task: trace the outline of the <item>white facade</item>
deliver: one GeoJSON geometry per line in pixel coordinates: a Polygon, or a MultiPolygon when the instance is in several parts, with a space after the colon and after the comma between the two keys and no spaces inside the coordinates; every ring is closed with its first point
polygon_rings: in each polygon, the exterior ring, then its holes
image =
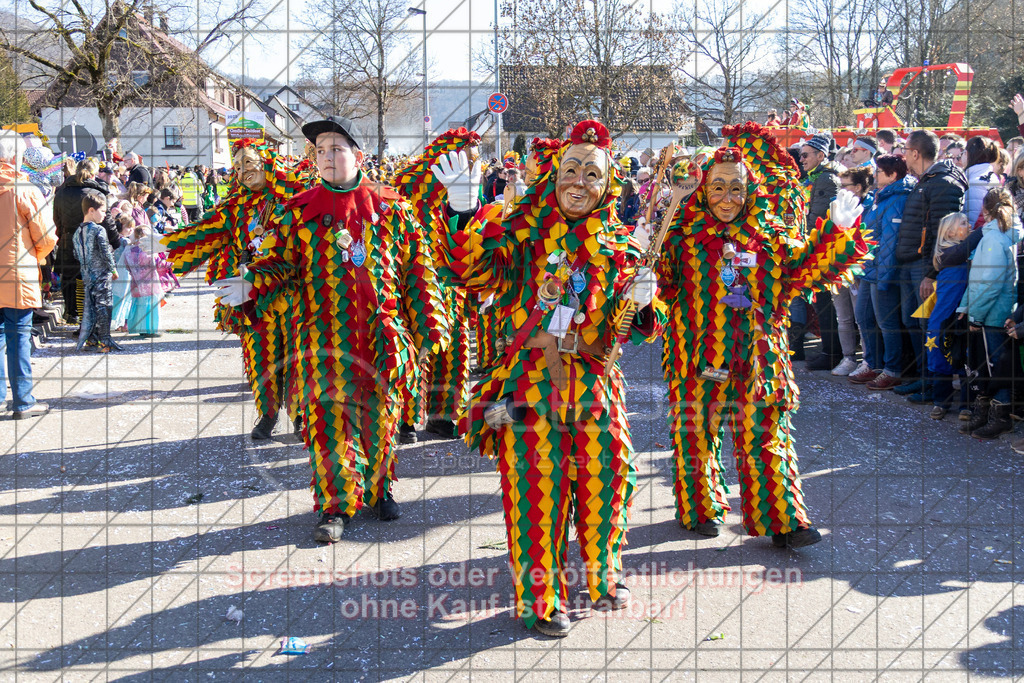
{"type": "MultiPolygon", "coordinates": [[[[214,168],[231,167],[228,141],[224,124],[213,118],[205,108],[183,108],[153,107],[149,108],[126,108],[121,115],[121,146],[125,153],[133,151],[142,156],[144,165],[151,167],[170,165],[192,166],[199,164],[214,168]]],[[[51,141],[50,146],[56,149],[56,139],[60,130],[74,121],[93,135],[102,148],[104,143],[102,122],[95,107],[65,107],[60,109],[44,108],[41,113],[41,130],[51,141]]],[[[280,150],[283,154],[293,154],[291,141],[283,140],[280,150]]],[[[268,121],[271,134],[280,134],[268,121]]]]}
{"type": "MultiPolygon", "coordinates": [[[[121,115],[121,146],[125,153],[133,151],[141,155],[146,166],[183,165],[191,166],[198,164],[214,167],[230,166],[227,139],[223,124],[211,119],[205,108],[176,108],[155,107],[151,108],[126,108],[121,115]]],[[[105,143],[102,123],[95,107],[65,107],[60,109],[44,108],[41,113],[41,129],[51,140],[54,147],[58,132],[73,121],[85,128],[95,137],[101,146],[105,143]]]]}

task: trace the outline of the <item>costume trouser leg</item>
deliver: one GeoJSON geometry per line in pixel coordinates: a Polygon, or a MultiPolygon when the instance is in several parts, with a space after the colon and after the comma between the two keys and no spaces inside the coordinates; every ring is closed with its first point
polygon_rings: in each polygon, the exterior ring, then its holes
{"type": "Polygon", "coordinates": [[[283,319],[279,317],[241,332],[241,338],[245,373],[254,397],[256,408],[260,416],[275,415],[280,408],[282,395],[286,385],[284,376],[286,347],[283,319]]]}
{"type": "Polygon", "coordinates": [[[697,379],[673,379],[670,384],[675,465],[674,469],[677,518],[687,528],[704,521],[722,522],[729,507],[726,497],[727,490],[722,481],[721,447],[723,430],[727,419],[732,432],[739,476],[743,524],[750,535],[768,535],[787,532],[810,524],[802,494],[795,452],[790,433],[790,410],[747,400],[745,389],[728,382],[720,383],[697,379]]]}
{"type": "Polygon", "coordinates": [[[497,362],[498,358],[495,343],[502,330],[502,322],[499,310],[493,304],[486,309],[478,312],[476,332],[477,354],[476,365],[480,368],[487,368],[497,362]]]}
{"type": "Polygon", "coordinates": [[[317,510],[322,513],[339,513],[351,516],[365,505],[374,505],[381,499],[390,498],[395,475],[396,451],[394,444],[399,415],[399,407],[374,391],[366,401],[331,400],[314,397],[305,409],[306,439],[313,474],[311,484],[317,510]]]}
{"type": "Polygon", "coordinates": [[[554,611],[568,611],[565,574],[570,508],[575,507],[577,532],[586,569],[588,589],[592,600],[613,591],[621,569],[621,549],[623,544],[629,503],[635,484],[631,445],[622,408],[612,408],[601,421],[590,420],[566,426],[528,409],[525,420],[504,427],[500,436],[498,460],[511,565],[516,592],[517,612],[529,628],[539,618],[548,619],[554,611]]]}
{"type": "Polygon", "coordinates": [[[791,436],[791,411],[779,406],[750,401],[743,395],[733,408],[730,422],[732,430],[738,469],[743,523],[747,533],[753,536],[787,533],[801,527],[811,526],[801,488],[796,454],[791,436]]]}
{"type": "Polygon", "coordinates": [[[673,469],[677,520],[685,527],[691,528],[700,523],[709,521],[722,522],[730,507],[727,500],[727,490],[722,479],[721,447],[724,424],[722,417],[722,404],[728,400],[727,393],[728,384],[692,378],[672,378],[669,383],[670,419],[673,438],[673,469]]]}
{"type": "Polygon", "coordinates": [[[467,400],[467,383],[469,371],[469,331],[463,316],[455,321],[451,342],[447,348],[433,357],[426,381],[425,395],[427,417],[456,421],[467,400]]]}

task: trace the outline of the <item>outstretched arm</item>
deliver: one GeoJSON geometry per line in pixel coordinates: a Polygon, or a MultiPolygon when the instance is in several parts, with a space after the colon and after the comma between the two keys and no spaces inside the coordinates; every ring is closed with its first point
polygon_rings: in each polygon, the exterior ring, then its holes
{"type": "Polygon", "coordinates": [[[845,272],[860,261],[868,252],[868,245],[860,229],[862,208],[854,195],[848,191],[842,190],[832,203],[828,217],[820,218],[805,240],[791,252],[787,270],[783,277],[784,288],[782,301],[789,301],[803,293],[821,291],[839,282],[845,272]]]}
{"type": "Polygon", "coordinates": [[[451,340],[450,319],[445,313],[438,284],[438,275],[421,227],[410,219],[407,210],[396,212],[396,220],[400,222],[394,233],[405,236],[401,241],[402,258],[401,275],[401,312],[411,333],[416,348],[436,351],[447,346],[451,340]]]}

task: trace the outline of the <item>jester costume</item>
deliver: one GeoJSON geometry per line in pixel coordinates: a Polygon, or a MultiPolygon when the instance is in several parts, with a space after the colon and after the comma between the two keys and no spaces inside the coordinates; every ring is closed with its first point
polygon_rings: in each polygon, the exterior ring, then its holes
{"type": "MultiPolygon", "coordinates": [[[[475,313],[474,325],[476,341],[476,366],[482,371],[487,369],[499,361],[505,344],[504,337],[504,311],[498,306],[494,294],[485,295],[480,294],[479,305],[475,313]]],[[[550,170],[552,158],[562,145],[561,140],[534,138],[529,155],[525,163],[525,179],[527,188],[550,170]]],[[[508,215],[518,202],[523,199],[520,195],[504,206],[504,214],[508,215]]]]}
{"type": "Polygon", "coordinates": [[[781,219],[786,213],[801,214],[798,173],[789,155],[756,123],[724,127],[725,144],[704,164],[704,182],[673,218],[658,268],[660,291],[670,310],[662,359],[671,408],[677,519],[682,526],[713,537],[728,510],[721,455],[723,430],[728,423],[737,459],[744,529],[750,534],[775,536],[775,545],[786,545],[792,531],[806,530],[804,546],[821,538],[811,526],[801,491],[790,421],[799,401],[786,335],[788,305],[795,297],[829,286],[866,253],[867,247],[856,226],[845,230],[824,219],[803,239],[793,239],[793,229],[781,219]],[[731,168],[737,207],[731,216],[712,205],[711,192],[719,192],[731,168]],[[764,191],[769,182],[773,193],[764,191]]]}
{"type": "Polygon", "coordinates": [[[393,190],[367,181],[360,171],[354,188],[345,191],[323,183],[287,202],[274,232],[263,245],[264,254],[251,264],[245,279],[253,284],[250,309],[259,319],[271,321],[290,314],[296,331],[292,342],[299,410],[313,474],[311,483],[316,507],[322,515],[352,516],[357,510],[390,500],[395,474],[395,435],[402,406],[401,399],[415,375],[416,349],[429,349],[447,340],[430,254],[422,249],[423,237],[408,208],[393,190]]]}
{"type": "Polygon", "coordinates": [[[574,523],[586,566],[589,595],[595,602],[629,594],[617,581],[636,473],[624,398],[624,378],[616,363],[607,377],[603,369],[619,323],[629,313],[626,326],[635,344],[658,336],[663,318],[657,300],[634,315],[626,297],[641,252],[617,220],[614,207],[620,186],[606,154],[611,140],[602,124],[587,120],[573,129],[572,142],[554,152],[549,169],[530,187],[507,218],[498,204],[451,216],[443,253],[446,265],[442,273],[474,291],[492,289],[503,316],[505,347],[500,359],[474,390],[460,425],[468,445],[497,460],[518,616],[545,634],[541,622],[563,619],[568,633],[566,584],[563,577],[570,524],[574,523]],[[605,188],[585,213],[570,219],[558,198],[564,170],[580,162],[565,161],[567,154],[589,154],[605,163],[605,188]],[[494,427],[484,414],[509,405],[518,419],[494,427]]]}
{"type": "MultiPolygon", "coordinates": [[[[454,439],[454,422],[465,405],[470,362],[469,316],[470,305],[464,288],[454,284],[438,283],[446,329],[451,329],[451,341],[444,349],[426,358],[420,381],[421,390],[407,395],[402,420],[405,425],[416,425],[426,415],[429,430],[454,439]]],[[[435,139],[422,153],[396,172],[395,189],[409,202],[413,218],[422,226],[426,249],[436,261],[439,234],[445,224],[443,210],[446,199],[445,187],[432,176],[430,169],[440,155],[462,147],[476,149],[480,138],[478,133],[459,128],[450,130],[435,139]]]]}
{"type": "MultiPolygon", "coordinates": [[[[218,280],[238,275],[240,266],[252,261],[272,229],[275,217],[290,198],[307,188],[315,179],[315,168],[307,160],[292,165],[265,145],[242,139],[233,145],[233,158],[256,155],[255,161],[262,168],[251,188],[236,177],[228,195],[198,221],[162,238],[175,273],[184,275],[207,263],[206,282],[211,284],[218,280]]],[[[288,390],[289,363],[286,357],[293,329],[289,316],[285,315],[266,321],[251,320],[241,309],[225,306],[218,302],[215,306],[216,329],[237,334],[241,337],[244,370],[254,396],[258,415],[274,423],[284,395],[293,398],[288,407],[289,418],[296,419],[294,393],[288,390]]]]}

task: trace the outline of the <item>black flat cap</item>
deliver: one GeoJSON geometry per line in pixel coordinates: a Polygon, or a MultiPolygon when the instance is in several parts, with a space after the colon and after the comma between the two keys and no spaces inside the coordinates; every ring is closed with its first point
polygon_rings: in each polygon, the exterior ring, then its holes
{"type": "Polygon", "coordinates": [[[339,133],[347,137],[357,149],[362,150],[363,146],[361,133],[356,125],[347,118],[339,116],[329,116],[324,119],[310,122],[303,125],[302,132],[307,139],[315,144],[317,137],[321,134],[327,132],[339,133]]]}

